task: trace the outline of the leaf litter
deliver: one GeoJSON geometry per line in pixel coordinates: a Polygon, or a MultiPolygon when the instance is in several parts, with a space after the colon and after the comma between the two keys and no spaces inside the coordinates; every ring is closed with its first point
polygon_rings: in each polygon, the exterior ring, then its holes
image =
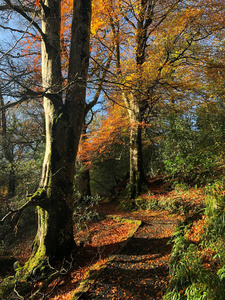
{"type": "MultiPolygon", "coordinates": [[[[88,230],[82,230],[76,234],[75,239],[77,243],[83,242],[71,263],[71,267],[65,277],[53,281],[41,299],[71,299],[82,281],[89,276],[91,270],[97,272],[102,266],[107,264],[107,266],[91,287],[88,292],[84,293],[79,299],[151,299],[161,299],[168,283],[168,265],[171,249],[169,242],[172,236],[175,227],[180,217],[176,215],[169,215],[169,213],[164,211],[153,211],[123,212],[113,205],[109,203],[102,203],[96,208],[101,215],[106,215],[110,212],[111,216],[140,220],[142,221],[142,225],[127,244],[113,260],[109,262],[109,258],[116,250],[120,249],[130,233],[135,227],[135,223],[125,222],[110,218],[88,224],[88,230]]],[[[31,251],[31,238],[13,248],[13,256],[22,263],[28,259],[31,251]]],[[[195,198],[190,193],[187,198],[195,198]]],[[[160,196],[164,199],[165,195],[160,196]]]]}

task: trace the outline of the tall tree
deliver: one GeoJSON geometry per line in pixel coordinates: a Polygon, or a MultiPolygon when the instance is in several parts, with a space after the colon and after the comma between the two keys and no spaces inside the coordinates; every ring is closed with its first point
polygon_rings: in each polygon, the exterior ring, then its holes
{"type": "Polygon", "coordinates": [[[79,141],[84,120],[86,104],[85,102],[87,74],[89,59],[89,47],[91,12],[91,0],[82,0],[74,1],[72,11],[70,43],[70,51],[69,55],[67,79],[66,84],[63,80],[62,71],[61,42],[61,0],[52,0],[36,1],[40,11],[35,13],[34,6],[27,2],[22,5],[20,1],[12,3],[10,0],[4,0],[5,5],[0,8],[16,12],[32,25],[41,37],[42,71],[42,89],[45,114],[46,142],[46,148],[39,188],[35,194],[31,196],[29,201],[22,209],[30,205],[38,206],[38,229],[33,248],[32,254],[29,260],[25,265],[24,270],[29,272],[38,265],[46,260],[46,256],[53,264],[59,259],[61,259],[70,253],[75,248],[75,244],[73,234],[73,189],[75,162],[79,141]],[[41,28],[39,19],[35,20],[36,15],[41,16],[41,28]]]}
{"type": "MultiPolygon", "coordinates": [[[[130,121],[130,189],[132,198],[140,193],[144,178],[142,158],[142,126],[146,116],[150,119],[154,116],[156,109],[160,109],[161,103],[167,104],[180,98],[183,91],[192,89],[192,93],[198,87],[193,84],[193,77],[195,73],[201,74],[201,60],[198,47],[202,40],[206,39],[216,31],[222,29],[222,16],[219,9],[224,7],[222,1],[204,1],[204,5],[198,1],[192,2],[181,0],[171,0],[155,1],[147,0],[127,1],[119,0],[113,2],[109,0],[104,3],[99,19],[106,18],[109,35],[113,40],[114,62],[111,66],[111,83],[119,90],[126,106],[130,121]]],[[[106,43],[107,39],[102,42],[106,43]]]]}

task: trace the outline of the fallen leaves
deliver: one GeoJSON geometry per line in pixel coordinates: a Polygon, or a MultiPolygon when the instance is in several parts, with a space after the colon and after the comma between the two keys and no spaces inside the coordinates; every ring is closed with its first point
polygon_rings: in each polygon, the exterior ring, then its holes
{"type": "Polygon", "coordinates": [[[203,218],[199,220],[193,222],[193,224],[191,228],[187,233],[187,237],[191,242],[196,243],[200,243],[198,242],[202,239],[205,227],[206,221],[205,217],[203,215],[203,218]]]}
{"type": "MultiPolygon", "coordinates": [[[[119,269],[122,273],[116,273],[113,268],[114,277],[110,279],[114,281],[114,285],[110,286],[110,290],[105,287],[105,291],[101,286],[95,287],[94,291],[96,295],[104,295],[105,298],[112,299],[142,299],[142,295],[147,295],[148,299],[161,299],[162,292],[167,287],[168,264],[170,253],[170,248],[167,244],[173,232],[173,229],[176,223],[176,218],[169,216],[168,212],[156,211],[146,211],[127,213],[119,211],[116,207],[107,203],[101,203],[98,208],[101,215],[106,215],[110,210],[111,218],[105,219],[101,221],[88,224],[88,229],[79,231],[75,236],[76,242],[85,241],[82,247],[78,247],[78,251],[74,256],[75,263],[68,275],[63,278],[56,279],[49,287],[45,299],[61,300],[72,299],[73,294],[78,291],[81,282],[86,283],[85,279],[107,264],[112,264],[109,261],[110,256],[125,243],[130,232],[134,230],[136,224],[129,221],[120,222],[119,220],[128,218],[134,220],[142,220],[143,224],[135,235],[134,238],[137,243],[137,250],[142,252],[127,253],[124,257],[124,263],[114,260],[118,265],[119,269]],[[120,290],[120,283],[125,281],[126,288],[120,290]],[[124,277],[123,272],[130,274],[129,278],[124,277]],[[127,292],[127,288],[134,291],[131,293],[127,292]],[[150,295],[154,292],[154,296],[150,295]]],[[[21,253],[17,253],[17,259],[24,259],[29,257],[30,249],[27,245],[21,253]]]]}
{"type": "Polygon", "coordinates": [[[156,299],[161,299],[164,292],[167,286],[168,264],[170,255],[171,245],[167,245],[177,221],[172,219],[167,217],[165,211],[164,214],[159,213],[156,219],[152,212],[136,212],[134,213],[130,213],[130,218],[141,219],[143,222],[142,226],[137,230],[131,239],[115,258],[114,260],[109,262],[107,267],[87,293],[84,294],[84,299],[156,299]]]}
{"type": "Polygon", "coordinates": [[[89,234],[86,229],[78,233],[75,237],[75,241],[84,240],[88,233],[90,237],[84,245],[79,254],[78,261],[70,275],[70,279],[67,283],[63,282],[57,288],[57,292],[48,299],[59,300],[71,299],[72,295],[79,291],[79,284],[89,276],[93,272],[99,271],[101,267],[106,264],[110,256],[121,244],[127,237],[129,233],[134,227],[135,223],[126,222],[124,223],[110,219],[105,219],[105,220],[95,223],[88,224],[89,230],[88,228],[89,234]]]}

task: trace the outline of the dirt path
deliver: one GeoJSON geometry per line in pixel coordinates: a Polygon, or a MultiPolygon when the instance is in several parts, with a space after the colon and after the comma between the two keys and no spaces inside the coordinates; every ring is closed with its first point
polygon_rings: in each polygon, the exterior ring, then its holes
{"type": "MultiPolygon", "coordinates": [[[[99,215],[111,215],[111,217],[98,222],[89,224],[90,238],[79,250],[74,258],[75,262],[66,276],[55,280],[42,295],[40,299],[62,300],[77,299],[81,295],[80,299],[113,299],[117,300],[122,299],[162,299],[162,296],[167,286],[168,266],[169,257],[172,245],[168,244],[178,220],[167,215],[166,211],[148,211],[128,213],[123,212],[113,205],[109,203],[101,203],[97,208],[99,215]],[[94,276],[100,274],[86,293],[82,294],[92,281],[89,281],[89,275],[90,269],[94,276]],[[121,222],[121,218],[130,219],[141,220],[142,223],[139,229],[137,223],[121,222]],[[127,239],[130,233],[136,230],[134,234],[131,238],[127,239]],[[107,263],[107,268],[99,269],[107,263]],[[116,250],[117,256],[113,256],[116,250]],[[114,257],[112,261],[107,259],[114,257]],[[80,288],[84,282],[84,288],[80,288]]],[[[11,256],[15,254],[15,259],[24,262],[28,259],[31,251],[32,237],[21,244],[17,245],[16,249],[12,248],[11,256]]],[[[79,241],[83,235],[87,237],[87,232],[81,230],[81,235],[75,236],[79,241]]],[[[9,274],[13,273],[13,269],[11,268],[9,274]]]]}
{"type": "Polygon", "coordinates": [[[129,216],[137,219],[142,220],[142,224],[134,235],[113,261],[111,261],[98,278],[93,286],[84,294],[79,298],[83,300],[92,299],[144,299],[162,299],[162,296],[167,286],[168,266],[169,257],[171,250],[171,244],[167,244],[171,238],[174,229],[178,221],[161,212],[150,212],[148,213],[135,213],[129,216]]]}

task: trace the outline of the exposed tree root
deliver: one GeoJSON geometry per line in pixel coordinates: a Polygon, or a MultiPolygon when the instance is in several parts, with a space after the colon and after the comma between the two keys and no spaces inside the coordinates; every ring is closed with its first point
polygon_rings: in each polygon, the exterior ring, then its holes
{"type": "Polygon", "coordinates": [[[49,263],[48,258],[42,261],[31,270],[31,269],[27,272],[31,265],[26,264],[22,267],[17,266],[16,272],[15,276],[12,276],[5,279],[0,288],[0,299],[10,299],[13,295],[22,300],[29,299],[35,300],[44,299],[48,296],[52,294],[55,289],[65,278],[71,271],[74,266],[74,260],[72,256],[70,261],[64,259],[62,265],[58,269],[52,267],[49,263]],[[54,285],[49,292],[49,287],[55,279],[57,281],[54,285]],[[35,288],[36,285],[41,282],[41,286],[35,288]]]}

